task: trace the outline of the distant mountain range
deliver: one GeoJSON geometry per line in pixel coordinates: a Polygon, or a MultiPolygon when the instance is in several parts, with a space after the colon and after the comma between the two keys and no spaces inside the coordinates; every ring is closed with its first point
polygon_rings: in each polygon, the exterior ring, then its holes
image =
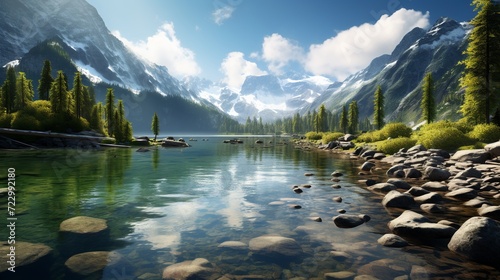
{"type": "MultiPolygon", "coordinates": [[[[426,72],[431,72],[436,84],[435,93],[440,117],[455,118],[463,96],[457,84],[463,67],[457,64],[463,57],[469,25],[443,17],[428,31],[416,28],[406,35],[392,53],[375,58],[368,67],[340,82],[333,82],[327,78],[318,76],[292,75],[279,77],[271,75],[247,77],[240,91],[236,92],[221,84],[196,77],[190,77],[180,81],[170,75],[167,68],[147,62],[125,47],[123,43],[110,33],[95,8],[83,0],[51,0],[46,1],[12,0],[2,2],[0,13],[0,65],[18,65],[20,71],[25,71],[36,87],[44,60],[50,58],[54,73],[61,68],[72,82],[74,72],[81,71],[86,78],[87,84],[94,83],[98,100],[103,100],[107,87],[114,87],[118,98],[123,98],[135,131],[148,131],[153,113],[158,112],[162,132],[215,132],[222,121],[231,118],[243,122],[249,117],[262,117],[265,122],[297,113],[315,110],[322,104],[334,111],[353,100],[357,100],[361,119],[373,115],[373,96],[376,86],[381,85],[386,97],[386,121],[418,122],[419,117],[420,83],[426,72]]],[[[0,71],[0,81],[5,80],[5,71],[0,71]]]]}

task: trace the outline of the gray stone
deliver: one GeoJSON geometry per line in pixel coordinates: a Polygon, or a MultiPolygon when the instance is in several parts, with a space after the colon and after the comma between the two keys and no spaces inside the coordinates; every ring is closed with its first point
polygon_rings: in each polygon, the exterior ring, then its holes
{"type": "Polygon", "coordinates": [[[426,190],[433,191],[446,191],[448,190],[448,186],[439,182],[425,182],[421,187],[426,190]]]}
{"type": "Polygon", "coordinates": [[[472,167],[470,167],[466,169],[465,170],[458,173],[457,173],[455,177],[460,177],[471,178],[469,177],[477,178],[481,178],[482,176],[482,172],[472,167]]]}
{"type": "Polygon", "coordinates": [[[397,208],[408,209],[412,207],[415,203],[413,196],[407,193],[401,193],[395,190],[393,190],[386,194],[382,201],[382,205],[386,207],[393,207],[397,208]]]}
{"type": "Polygon", "coordinates": [[[424,177],[428,179],[430,181],[444,181],[448,179],[451,175],[451,174],[448,170],[435,167],[427,167],[424,172],[424,177]]]}
{"type": "Polygon", "coordinates": [[[248,245],[243,242],[239,241],[226,241],[218,245],[218,248],[226,248],[239,250],[243,250],[248,248],[248,245]]]}
{"type": "Polygon", "coordinates": [[[405,237],[420,239],[447,238],[451,237],[455,233],[456,229],[452,227],[436,223],[432,223],[429,219],[422,215],[417,213],[410,210],[405,210],[400,216],[393,220],[388,223],[389,227],[393,233],[405,237]]]}
{"type": "Polygon", "coordinates": [[[432,193],[425,194],[414,198],[415,202],[420,203],[436,203],[442,201],[442,196],[434,192],[430,192],[432,193]]]}
{"type": "Polygon", "coordinates": [[[396,190],[396,186],[392,185],[394,184],[386,183],[378,183],[369,187],[368,186],[368,190],[380,193],[387,193],[393,190],[396,190]]]}
{"type": "Polygon", "coordinates": [[[410,264],[404,261],[395,259],[380,259],[371,262],[360,267],[357,272],[361,275],[370,275],[376,277],[380,279],[393,279],[399,276],[404,275],[408,275],[411,268],[410,264]]]}
{"type": "Polygon", "coordinates": [[[465,188],[458,189],[450,192],[445,195],[447,197],[456,199],[461,200],[469,200],[475,198],[477,195],[477,191],[471,188],[463,187],[465,188]]]}
{"type": "Polygon", "coordinates": [[[427,151],[427,150],[424,146],[419,144],[420,145],[416,145],[412,147],[407,150],[407,153],[411,154],[413,153],[417,153],[421,151],[427,151]]]}
{"type": "Polygon", "coordinates": [[[80,234],[88,234],[99,233],[107,230],[108,228],[106,220],[97,218],[82,216],[77,216],[63,221],[60,225],[60,232],[66,232],[80,234]]]}
{"type": "Polygon", "coordinates": [[[493,143],[488,144],[484,147],[485,151],[487,151],[492,159],[493,158],[500,156],[500,141],[498,141],[493,143]]]}
{"type": "Polygon", "coordinates": [[[395,186],[397,187],[395,188],[407,190],[411,188],[411,185],[407,182],[401,179],[393,178],[391,178],[387,180],[387,183],[389,183],[395,186]]]}
{"type": "Polygon", "coordinates": [[[11,253],[10,247],[15,245],[15,270],[17,270],[27,266],[41,262],[52,254],[52,248],[43,244],[25,242],[16,240],[16,243],[10,245],[6,242],[0,245],[0,273],[6,272],[11,273],[8,269],[11,265],[9,264],[10,258],[9,254],[11,253]]]}
{"type": "Polygon", "coordinates": [[[478,208],[484,205],[491,205],[491,203],[484,198],[480,197],[475,197],[477,198],[474,198],[465,202],[464,203],[465,206],[478,208]]]}
{"type": "Polygon", "coordinates": [[[424,195],[430,193],[430,191],[423,189],[425,188],[417,187],[412,187],[406,192],[414,196],[419,196],[424,195]]]}
{"type": "Polygon", "coordinates": [[[65,263],[65,265],[71,272],[81,276],[87,276],[97,272],[101,271],[108,266],[111,266],[119,262],[121,255],[115,252],[101,251],[95,251],[93,252],[87,252],[75,255],[69,258],[65,263]]]}
{"type": "Polygon", "coordinates": [[[452,237],[448,245],[449,250],[464,256],[472,260],[482,263],[500,267],[499,258],[500,260],[500,224],[499,222],[487,217],[472,217],[465,222],[456,232],[452,237]]]}
{"type": "Polygon", "coordinates": [[[408,242],[401,237],[397,235],[393,234],[385,234],[377,240],[378,243],[384,246],[389,247],[404,247],[408,245],[409,245],[408,242]]]}
{"type": "Polygon", "coordinates": [[[210,279],[215,274],[213,267],[207,259],[201,258],[196,258],[198,259],[183,261],[185,262],[178,263],[168,266],[163,270],[162,279],[175,280],[201,279],[210,279]]]}
{"type": "Polygon", "coordinates": [[[364,215],[345,214],[341,214],[332,218],[336,226],[340,228],[353,228],[358,226],[366,222],[369,218],[364,217],[364,215]]]}
{"type": "Polygon", "coordinates": [[[458,151],[449,159],[456,161],[462,162],[483,163],[490,158],[490,153],[483,149],[475,149],[471,150],[464,150],[458,151]]]}
{"type": "Polygon", "coordinates": [[[422,177],[422,172],[415,168],[407,168],[403,170],[405,173],[405,178],[418,178],[422,177]]]}
{"type": "Polygon", "coordinates": [[[398,171],[402,171],[410,166],[403,164],[397,164],[395,165],[394,165],[387,170],[386,174],[391,177],[394,177],[396,172],[398,171]]]}
{"type": "Polygon", "coordinates": [[[428,213],[442,213],[446,211],[446,207],[445,206],[433,203],[425,203],[420,205],[420,209],[428,213]]]}
{"type": "Polygon", "coordinates": [[[324,274],[324,279],[330,280],[341,279],[353,279],[353,278],[356,274],[356,273],[349,271],[339,271],[337,272],[329,272],[324,274]]]}
{"type": "Polygon", "coordinates": [[[487,217],[500,221],[500,206],[484,206],[478,209],[478,213],[480,216],[487,217]]]}
{"type": "Polygon", "coordinates": [[[250,240],[249,245],[250,250],[258,254],[277,254],[283,256],[290,257],[294,257],[299,255],[303,253],[303,251],[299,244],[293,239],[277,235],[266,235],[257,237],[250,240]]]}
{"type": "Polygon", "coordinates": [[[361,167],[361,170],[364,171],[370,171],[374,166],[375,168],[375,163],[368,161],[366,163],[365,161],[361,167]]]}

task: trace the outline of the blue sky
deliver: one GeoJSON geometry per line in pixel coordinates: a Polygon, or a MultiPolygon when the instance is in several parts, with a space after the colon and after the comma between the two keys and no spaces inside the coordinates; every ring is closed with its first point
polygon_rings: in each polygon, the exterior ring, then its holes
{"type": "Polygon", "coordinates": [[[347,1],[325,0],[116,0],[86,0],[96,8],[110,30],[128,46],[145,58],[155,63],[167,66],[174,77],[199,76],[216,81],[223,81],[236,89],[248,75],[281,74],[293,71],[310,75],[322,75],[334,80],[343,80],[346,76],[366,67],[373,58],[385,53],[389,53],[406,33],[415,27],[429,28],[441,16],[450,17],[458,21],[469,21],[475,14],[469,0],[351,0],[347,1]]]}

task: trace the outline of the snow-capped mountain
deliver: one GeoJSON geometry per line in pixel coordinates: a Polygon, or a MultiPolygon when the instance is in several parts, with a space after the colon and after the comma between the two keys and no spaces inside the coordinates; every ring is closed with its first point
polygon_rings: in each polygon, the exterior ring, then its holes
{"type": "Polygon", "coordinates": [[[223,111],[227,113],[241,122],[245,121],[247,117],[261,117],[265,121],[270,121],[290,115],[308,106],[326,90],[333,82],[329,79],[324,77],[318,76],[287,78],[278,77],[273,75],[263,75],[261,76],[247,76],[240,91],[232,90],[221,84],[199,79],[191,78],[184,81],[185,86],[190,89],[198,92],[200,97],[215,105],[223,111]]]}
{"type": "Polygon", "coordinates": [[[308,107],[302,110],[302,114],[308,110],[317,109],[322,103],[331,110],[338,112],[343,105],[347,105],[354,100],[358,101],[359,114],[360,118],[372,117],[373,111],[373,95],[376,89],[380,84],[385,97],[385,109],[386,121],[401,121],[409,123],[416,123],[420,117],[421,82],[426,73],[431,72],[435,85],[435,97],[439,116],[454,118],[462,99],[459,89],[459,80],[463,67],[457,63],[464,58],[463,53],[467,44],[467,35],[471,28],[467,23],[460,23],[448,18],[441,18],[427,31],[420,28],[415,28],[406,35],[390,55],[384,55],[374,59],[368,67],[352,75],[342,82],[331,85],[327,90],[308,107]]]}

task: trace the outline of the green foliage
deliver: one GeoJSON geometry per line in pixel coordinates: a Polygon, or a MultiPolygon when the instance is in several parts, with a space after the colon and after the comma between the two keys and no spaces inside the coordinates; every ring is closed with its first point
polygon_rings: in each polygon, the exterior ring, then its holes
{"type": "Polygon", "coordinates": [[[344,133],[347,133],[348,123],[348,114],[345,104],[342,108],[341,114],[340,117],[340,121],[339,125],[341,129],[344,133]]]}
{"type": "Polygon", "coordinates": [[[374,97],[374,125],[380,130],[384,125],[384,98],[381,86],[378,86],[375,92],[374,97]]]}
{"type": "Polygon", "coordinates": [[[455,128],[459,130],[464,134],[469,132],[474,128],[470,124],[463,120],[461,120],[457,122],[453,122],[446,120],[443,120],[436,122],[422,126],[420,129],[420,133],[422,133],[428,131],[439,130],[449,128],[455,128]]]}
{"type": "Polygon", "coordinates": [[[63,71],[58,71],[57,77],[52,84],[49,93],[49,98],[52,105],[52,111],[57,114],[65,112],[69,112],[70,104],[69,95],[67,89],[65,77],[63,71]]]}
{"type": "Polygon", "coordinates": [[[349,133],[356,133],[358,130],[359,116],[359,112],[358,108],[357,101],[353,101],[349,104],[348,119],[348,129],[349,133]]]}
{"type": "Polygon", "coordinates": [[[427,73],[424,79],[422,89],[422,98],[421,102],[422,118],[429,123],[433,122],[436,116],[436,108],[434,98],[434,84],[431,73],[427,73]]]}
{"type": "Polygon", "coordinates": [[[322,143],[325,144],[329,143],[329,142],[338,140],[340,137],[344,136],[344,133],[340,132],[328,132],[323,134],[321,140],[322,138],[322,143]]]}
{"type": "Polygon", "coordinates": [[[6,114],[0,114],[0,127],[5,128],[10,128],[13,117],[13,114],[8,114],[4,113],[6,114]]]}
{"type": "Polygon", "coordinates": [[[385,125],[381,130],[373,131],[361,134],[358,138],[358,142],[374,142],[384,140],[388,138],[409,137],[412,135],[412,129],[402,123],[390,123],[385,125]]]}
{"type": "Polygon", "coordinates": [[[54,80],[51,75],[52,70],[51,69],[51,64],[49,60],[45,60],[40,79],[39,78],[39,82],[38,89],[39,99],[44,100],[48,100],[49,98],[49,93],[51,86],[51,85],[54,80]]]}
{"type": "Polygon", "coordinates": [[[67,112],[60,113],[54,114],[51,120],[50,125],[51,130],[54,131],[66,133],[78,132],[80,131],[89,130],[90,128],[89,122],[83,118],[78,118],[78,119],[67,112]]]}
{"type": "Polygon", "coordinates": [[[423,145],[427,148],[433,148],[442,149],[446,150],[451,151],[455,150],[462,146],[470,145],[474,142],[468,137],[463,132],[458,129],[454,127],[442,127],[444,128],[430,129],[426,129],[420,132],[416,137],[418,143],[423,145]]]}
{"type": "MultiPolygon", "coordinates": [[[[50,130],[51,128],[50,126],[53,118],[54,118],[52,111],[50,102],[45,100],[38,100],[29,104],[26,108],[22,110],[23,113],[34,117],[35,119],[39,121],[39,130],[50,130]]],[[[35,128],[31,128],[32,130],[36,130],[35,128]]]]}
{"type": "Polygon", "coordinates": [[[14,129],[37,130],[40,130],[41,127],[40,123],[34,116],[30,115],[23,111],[19,111],[17,112],[12,114],[13,116],[10,127],[14,129]]]}
{"type": "Polygon", "coordinates": [[[105,110],[104,111],[106,120],[107,128],[108,135],[112,135],[114,131],[114,113],[115,109],[114,100],[114,91],[112,88],[108,88],[106,96],[105,106],[105,110]]]}
{"type": "Polygon", "coordinates": [[[152,119],[151,129],[154,135],[155,135],[154,140],[155,142],[156,140],[160,130],[159,129],[159,121],[157,113],[155,112],[152,119]]]}
{"type": "Polygon", "coordinates": [[[494,124],[479,124],[474,127],[474,129],[467,135],[471,138],[478,141],[485,143],[490,143],[495,142],[500,140],[500,127],[494,124]]]}
{"type": "Polygon", "coordinates": [[[323,133],[316,132],[312,131],[305,133],[305,137],[309,140],[318,140],[322,139],[323,133]]]}
{"type": "Polygon", "coordinates": [[[33,101],[34,94],[31,81],[26,78],[26,74],[24,72],[20,72],[16,80],[16,92],[14,108],[17,110],[21,110],[25,108],[29,103],[33,101]]]}
{"type": "Polygon", "coordinates": [[[387,154],[393,154],[399,151],[400,149],[405,148],[410,148],[412,147],[416,144],[417,140],[407,137],[401,137],[399,138],[389,139],[381,142],[377,144],[377,150],[378,150],[387,154]]]}

